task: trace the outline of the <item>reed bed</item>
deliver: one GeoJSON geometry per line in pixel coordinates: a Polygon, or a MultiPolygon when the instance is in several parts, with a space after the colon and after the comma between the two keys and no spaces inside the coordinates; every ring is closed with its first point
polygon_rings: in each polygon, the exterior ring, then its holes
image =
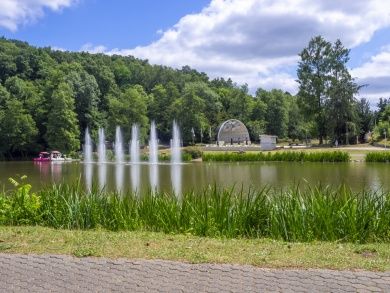
{"type": "Polygon", "coordinates": [[[167,233],[188,233],[199,236],[222,237],[240,237],[253,238],[266,237],[288,241],[303,242],[316,240],[354,242],[388,242],[390,238],[390,193],[382,190],[356,192],[344,186],[333,188],[325,186],[307,187],[296,187],[283,190],[267,188],[245,191],[233,189],[220,189],[215,186],[208,187],[201,192],[188,192],[179,197],[166,193],[155,194],[150,192],[143,195],[110,193],[100,191],[96,189],[86,193],[83,187],[78,185],[55,185],[36,193],[30,193],[30,185],[24,185],[12,191],[0,193],[0,225],[38,225],[57,228],[72,229],[91,229],[102,228],[115,231],[122,230],[161,231],[167,233]]]}
{"type": "Polygon", "coordinates": [[[387,163],[390,162],[390,151],[378,152],[380,151],[376,151],[374,152],[370,152],[366,154],[366,162],[383,162],[387,163]]]}
{"type": "Polygon", "coordinates": [[[345,152],[337,151],[329,152],[291,152],[276,152],[272,153],[270,152],[242,153],[236,152],[214,153],[204,153],[202,157],[203,161],[214,161],[227,162],[250,161],[279,161],[302,162],[346,162],[350,161],[350,157],[349,153],[345,152]]]}

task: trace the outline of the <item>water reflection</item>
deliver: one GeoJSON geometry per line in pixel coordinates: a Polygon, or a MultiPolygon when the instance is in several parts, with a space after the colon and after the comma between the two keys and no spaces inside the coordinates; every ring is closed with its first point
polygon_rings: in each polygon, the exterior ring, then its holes
{"type": "Polygon", "coordinates": [[[132,189],[134,193],[139,193],[140,191],[140,164],[136,163],[137,164],[132,164],[130,167],[131,177],[132,189]]]}
{"type": "Polygon", "coordinates": [[[172,190],[175,194],[176,196],[180,196],[182,193],[182,165],[180,164],[172,164],[171,167],[171,174],[172,190]]]}
{"type": "Polygon", "coordinates": [[[158,164],[151,164],[149,165],[149,169],[150,187],[152,192],[158,192],[159,183],[158,174],[158,164]]]}
{"type": "Polygon", "coordinates": [[[102,190],[106,188],[107,182],[107,165],[104,163],[102,163],[98,165],[98,170],[99,182],[99,186],[100,190],[102,190]]]}
{"type": "Polygon", "coordinates": [[[52,162],[51,165],[51,172],[53,181],[57,183],[60,182],[60,181],[62,177],[62,168],[63,164],[60,162],[52,162]]]}
{"type": "Polygon", "coordinates": [[[143,193],[152,188],[157,188],[159,192],[169,192],[173,190],[178,194],[191,190],[201,190],[209,184],[215,184],[221,188],[234,186],[248,188],[252,186],[259,189],[265,185],[272,187],[287,187],[299,182],[303,188],[307,183],[311,185],[318,184],[337,186],[344,183],[359,192],[364,188],[376,189],[381,187],[390,190],[390,164],[376,164],[352,163],[348,164],[316,163],[240,163],[218,163],[162,164],[137,164],[129,165],[108,163],[104,164],[94,163],[62,163],[0,162],[0,188],[12,188],[5,178],[17,178],[23,175],[27,175],[28,181],[33,187],[34,192],[54,182],[74,184],[81,178],[88,191],[95,183],[109,191],[114,191],[118,189],[123,191],[132,190],[143,193]]]}
{"type": "Polygon", "coordinates": [[[92,175],[93,168],[93,164],[89,163],[85,163],[84,165],[85,183],[87,191],[90,192],[92,188],[92,181],[93,173],[92,175]]]}
{"type": "Polygon", "coordinates": [[[116,164],[115,169],[115,175],[116,189],[119,193],[120,192],[124,191],[123,185],[124,181],[124,170],[125,166],[122,164],[116,164]]]}

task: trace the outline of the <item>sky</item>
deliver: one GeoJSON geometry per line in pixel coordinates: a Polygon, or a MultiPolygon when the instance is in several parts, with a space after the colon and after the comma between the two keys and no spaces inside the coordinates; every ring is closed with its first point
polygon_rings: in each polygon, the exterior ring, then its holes
{"type": "Polygon", "coordinates": [[[380,97],[390,97],[390,1],[383,0],[189,0],[16,0],[0,0],[0,35],[8,38],[26,41],[35,46],[49,46],[55,49],[96,53],[131,55],[143,59],[148,59],[151,64],[161,64],[179,68],[186,65],[208,74],[211,78],[222,77],[231,79],[239,84],[247,84],[252,93],[259,87],[265,89],[279,88],[295,94],[298,88],[296,73],[299,52],[306,46],[312,37],[319,35],[330,41],[341,40],[345,46],[351,49],[348,66],[357,83],[365,86],[361,89],[359,97],[366,97],[374,107],[380,97]]]}

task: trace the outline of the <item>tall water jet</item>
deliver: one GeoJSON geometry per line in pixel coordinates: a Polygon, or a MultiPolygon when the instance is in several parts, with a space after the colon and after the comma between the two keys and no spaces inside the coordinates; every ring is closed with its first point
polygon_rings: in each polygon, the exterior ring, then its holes
{"type": "Polygon", "coordinates": [[[132,136],[130,144],[130,151],[129,149],[130,157],[130,162],[133,164],[139,163],[140,161],[140,152],[139,133],[139,128],[137,124],[133,124],[132,127],[132,136]]]}
{"type": "Polygon", "coordinates": [[[150,134],[149,147],[149,163],[153,164],[157,164],[158,162],[158,144],[157,133],[155,123],[156,122],[152,121],[151,126],[150,134]]]}
{"type": "Polygon", "coordinates": [[[90,136],[88,126],[85,131],[85,135],[84,150],[84,162],[87,163],[91,163],[92,161],[92,141],[90,136]]]}
{"type": "Polygon", "coordinates": [[[180,131],[178,126],[176,122],[174,120],[173,125],[173,136],[171,142],[171,175],[172,187],[173,191],[177,196],[181,195],[181,160],[181,151],[180,146],[181,148],[180,137],[180,131]]]}
{"type": "Polygon", "coordinates": [[[130,168],[131,175],[132,189],[134,193],[138,193],[140,188],[140,164],[139,166],[140,158],[140,153],[139,132],[139,127],[137,124],[133,124],[132,129],[132,138],[130,144],[130,151],[129,149],[130,154],[131,170],[130,168]]]}
{"type": "Polygon", "coordinates": [[[158,141],[156,128],[154,120],[153,122],[152,120],[150,133],[149,148],[149,163],[150,163],[149,167],[150,183],[151,189],[153,192],[157,191],[158,185],[158,141]]]}
{"type": "Polygon", "coordinates": [[[115,151],[116,163],[123,163],[124,161],[124,152],[122,135],[121,130],[119,126],[116,127],[115,144],[115,151]]]}
{"type": "Polygon", "coordinates": [[[180,135],[180,131],[176,121],[173,121],[173,136],[171,142],[171,163],[174,164],[180,164],[181,162],[181,148],[180,135]]]}
{"type": "Polygon", "coordinates": [[[99,128],[98,133],[98,159],[99,163],[103,163],[106,162],[106,150],[105,135],[104,130],[103,128],[99,128]]]}

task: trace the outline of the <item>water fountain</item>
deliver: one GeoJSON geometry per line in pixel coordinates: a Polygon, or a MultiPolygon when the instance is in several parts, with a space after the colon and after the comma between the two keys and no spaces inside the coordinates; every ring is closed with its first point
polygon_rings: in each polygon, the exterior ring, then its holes
{"type": "Polygon", "coordinates": [[[130,162],[133,164],[139,163],[140,161],[140,153],[139,134],[139,128],[137,124],[133,124],[132,129],[132,137],[131,139],[129,152],[130,154],[130,162]]]}
{"type": "Polygon", "coordinates": [[[139,166],[140,158],[140,153],[139,132],[139,127],[136,123],[132,127],[132,138],[130,143],[130,147],[129,154],[130,152],[131,172],[131,176],[132,188],[134,193],[138,193],[139,192],[140,184],[140,164],[139,166]]]}
{"type": "Polygon", "coordinates": [[[171,178],[173,191],[177,196],[181,195],[181,151],[180,132],[179,128],[176,122],[174,120],[173,125],[173,136],[171,142],[171,178]]]}
{"type": "Polygon", "coordinates": [[[115,151],[116,163],[120,164],[124,162],[124,154],[123,141],[120,127],[118,126],[116,127],[115,144],[115,151]]]}
{"type": "Polygon", "coordinates": [[[176,122],[177,121],[173,121],[173,136],[171,142],[171,163],[174,164],[180,164],[181,162],[181,149],[180,132],[179,128],[176,122]]]}
{"type": "Polygon", "coordinates": [[[104,130],[103,128],[99,128],[98,133],[98,159],[99,163],[103,163],[106,162],[106,150],[105,135],[104,130]]]}
{"type": "Polygon", "coordinates": [[[158,142],[156,128],[154,120],[151,124],[150,136],[149,145],[149,163],[153,164],[157,164],[158,162],[158,142]]]}
{"type": "Polygon", "coordinates": [[[152,191],[157,191],[158,185],[158,141],[156,128],[154,120],[153,122],[152,120],[150,133],[149,148],[149,159],[150,167],[149,165],[150,180],[150,184],[152,191]]]}
{"type": "Polygon", "coordinates": [[[98,133],[98,160],[99,164],[98,168],[99,184],[100,189],[102,190],[106,187],[107,167],[105,163],[107,161],[106,156],[106,150],[105,135],[104,130],[103,128],[99,128],[98,133]]]}
{"type": "Polygon", "coordinates": [[[89,133],[89,129],[87,128],[86,127],[85,134],[84,151],[84,162],[86,163],[90,163],[93,161],[92,154],[93,147],[92,146],[92,141],[89,133]]]}
{"type": "Polygon", "coordinates": [[[89,132],[89,128],[86,128],[85,132],[84,153],[84,162],[86,163],[84,166],[85,177],[85,181],[86,187],[88,191],[91,191],[92,185],[92,166],[93,165],[89,164],[93,162],[92,153],[93,149],[92,142],[89,132]]]}

